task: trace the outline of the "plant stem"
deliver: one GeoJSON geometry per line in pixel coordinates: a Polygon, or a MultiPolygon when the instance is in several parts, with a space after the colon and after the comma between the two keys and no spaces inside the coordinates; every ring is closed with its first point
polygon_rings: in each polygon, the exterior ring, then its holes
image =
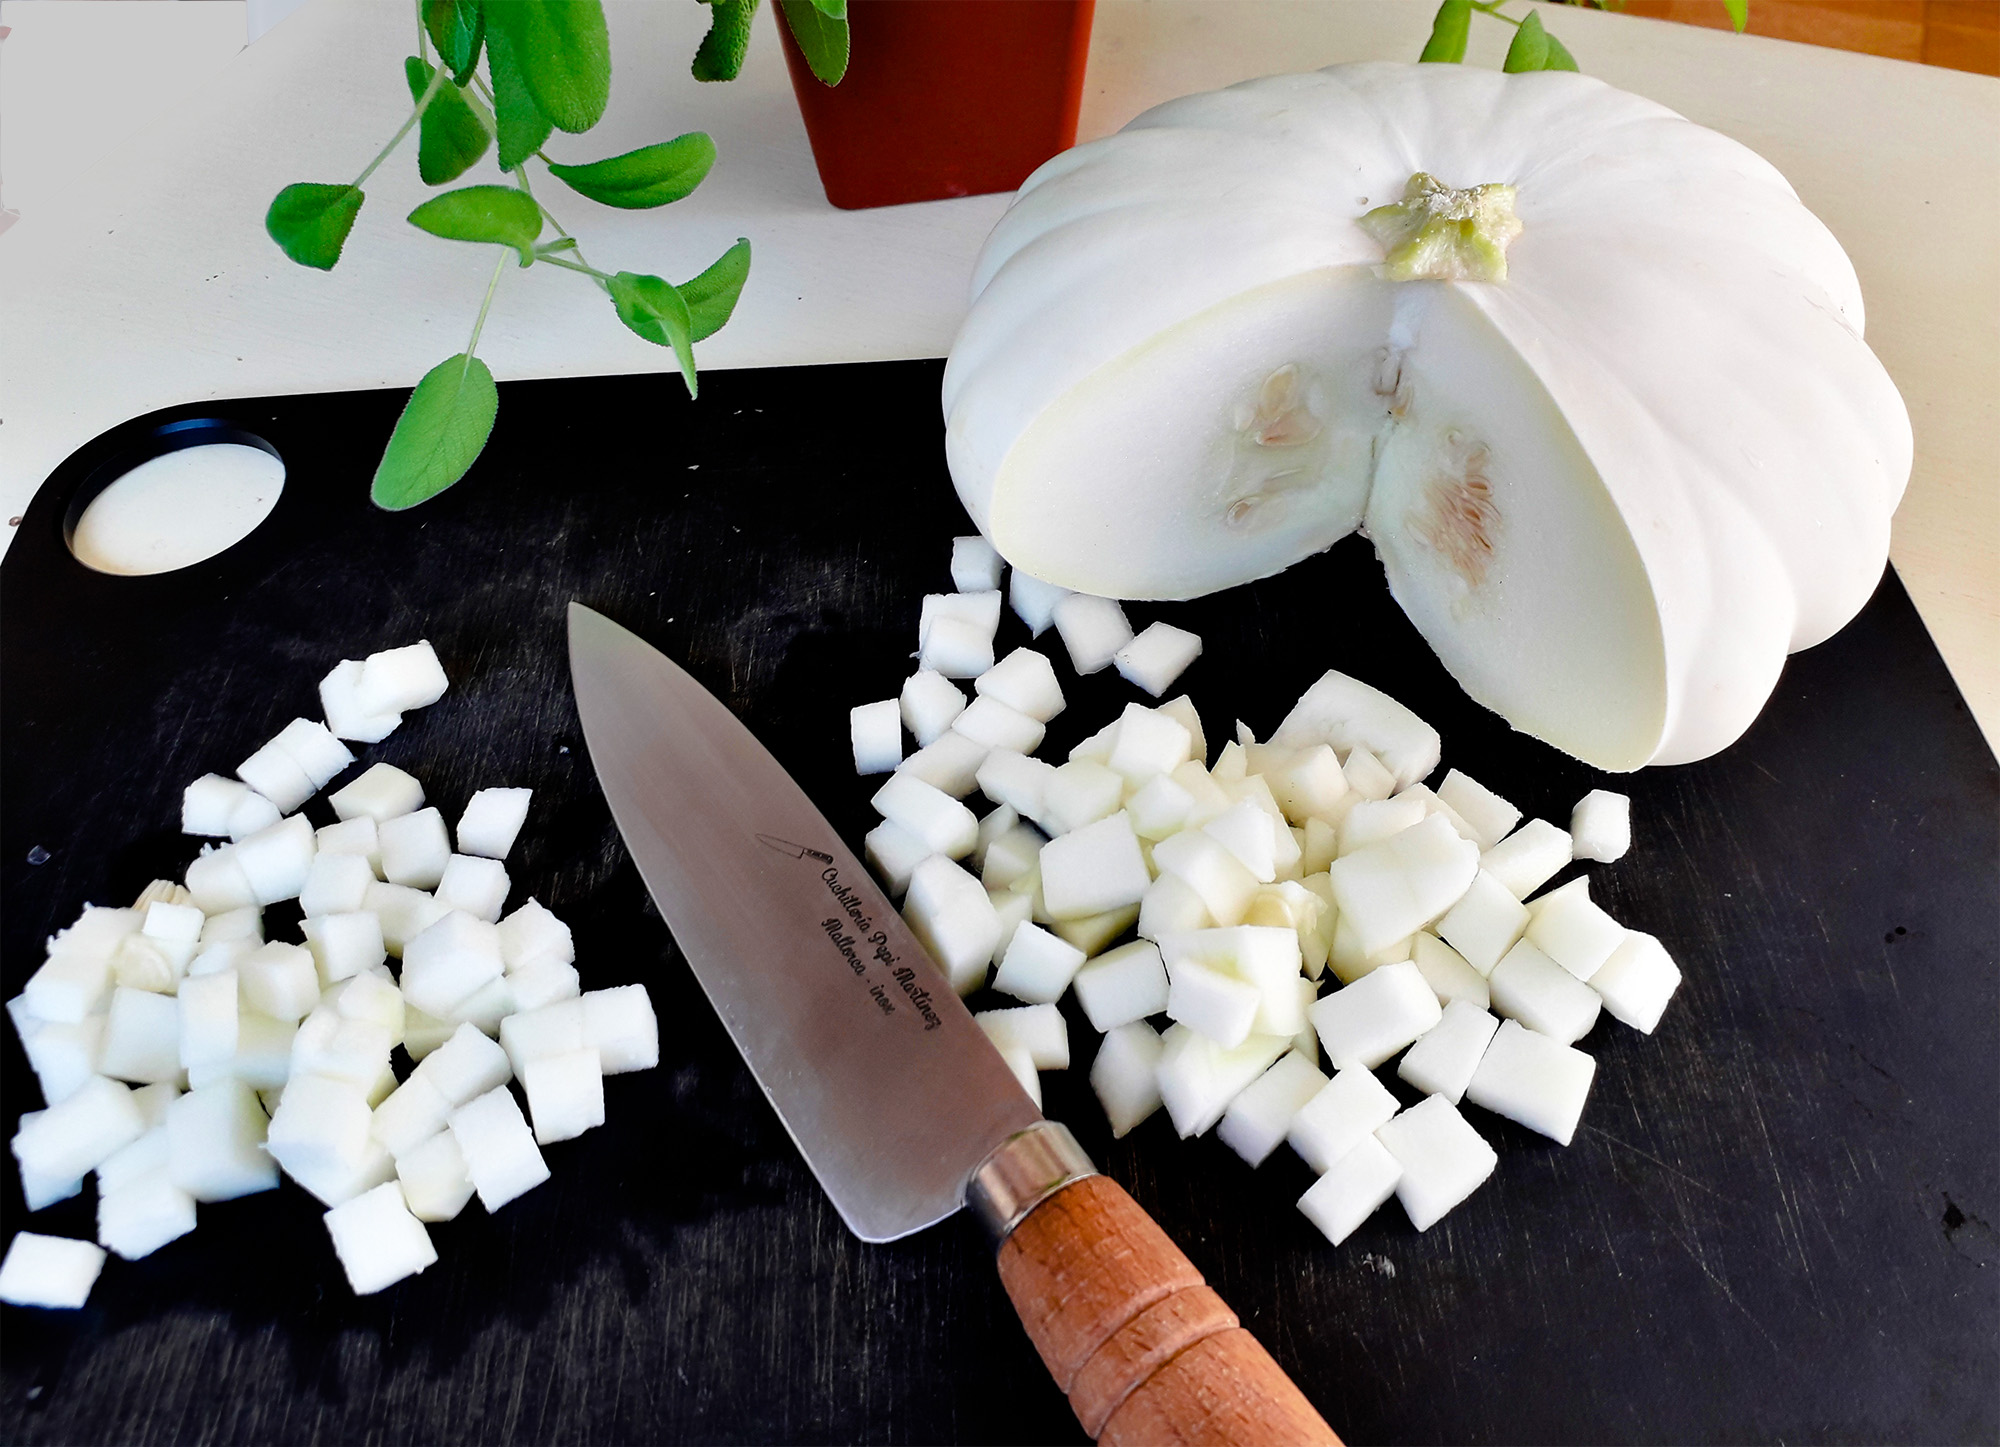
{"type": "Polygon", "coordinates": [[[416,125],[431,101],[439,91],[446,78],[446,70],[439,66],[434,71],[428,87],[417,102],[410,116],[392,138],[360,174],[352,184],[357,190],[389,156],[416,125]]]}
{"type": "MultiPolygon", "coordinates": [[[[553,212],[536,197],[527,179],[525,162],[513,172],[518,188],[535,200],[541,214],[562,238],[575,239],[567,230],[553,212]]],[[[578,246],[573,249],[573,254],[580,265],[562,262],[548,256],[537,258],[591,275],[607,286],[610,279],[607,274],[590,266],[578,246]]],[[[550,160],[539,149],[535,154],[547,164],[550,160]]]]}
{"type": "Polygon", "coordinates": [[[554,255],[545,255],[537,258],[542,263],[588,275],[607,287],[613,279],[610,275],[580,261],[570,261],[554,255]]]}
{"type": "MultiPolygon", "coordinates": [[[[560,236],[567,237],[571,235],[552,211],[536,197],[527,179],[525,159],[512,173],[518,187],[535,200],[542,215],[554,228],[560,236]]],[[[490,106],[496,104],[492,94],[483,81],[476,74],[471,78],[473,84],[490,106]]],[[[532,155],[548,165],[555,164],[539,147],[532,155]]]]}
{"type": "MultiPolygon", "coordinates": [[[[612,276],[589,265],[578,247],[574,250],[575,262],[547,255],[536,258],[541,262],[590,276],[608,291],[612,276]]],[[[536,201],[539,211],[560,236],[574,239],[553,212],[535,196],[526,174],[526,158],[512,173],[516,186],[536,201]]],[[[470,81],[489,105],[495,104],[493,96],[483,80],[475,72],[470,81]]],[[[533,155],[547,164],[554,164],[545,152],[538,148],[533,155]]]]}
{"type": "Polygon", "coordinates": [[[1518,28],[1523,22],[1501,12],[1499,6],[1504,0],[1470,0],[1471,8],[1481,12],[1518,28]]]}
{"type": "Polygon", "coordinates": [[[505,268],[510,252],[503,249],[489,284],[464,354],[466,359],[462,367],[462,379],[465,371],[469,370],[469,364],[478,342],[502,273],[505,268]]]}
{"type": "Polygon", "coordinates": [[[541,213],[555,229],[561,237],[574,239],[553,213],[537,199],[537,203],[541,213]]]}
{"type": "MultiPolygon", "coordinates": [[[[548,216],[547,208],[542,206],[538,199],[534,195],[531,184],[528,180],[524,158],[523,164],[516,167],[512,175],[517,188],[536,201],[538,208],[544,216],[548,216]]],[[[562,230],[558,222],[558,231],[562,230]]]]}
{"type": "MultiPolygon", "coordinates": [[[[538,206],[542,214],[561,236],[567,237],[571,235],[552,212],[536,198],[538,206]]],[[[532,191],[525,178],[525,166],[516,169],[520,180],[521,188],[533,197],[532,191]]],[[[545,164],[553,164],[546,154],[538,149],[533,155],[543,160],[545,164]]]]}

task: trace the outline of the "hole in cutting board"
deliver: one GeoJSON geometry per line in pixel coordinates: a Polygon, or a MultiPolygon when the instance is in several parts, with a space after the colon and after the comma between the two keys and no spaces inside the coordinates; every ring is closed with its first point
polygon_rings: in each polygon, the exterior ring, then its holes
{"type": "Polygon", "coordinates": [[[212,558],[247,538],[276,508],[287,476],[283,459],[267,441],[224,422],[199,420],[166,426],[138,447],[101,466],[80,488],[66,519],[65,538],[74,557],[96,572],[122,576],[143,576],[172,572],[212,558]]]}

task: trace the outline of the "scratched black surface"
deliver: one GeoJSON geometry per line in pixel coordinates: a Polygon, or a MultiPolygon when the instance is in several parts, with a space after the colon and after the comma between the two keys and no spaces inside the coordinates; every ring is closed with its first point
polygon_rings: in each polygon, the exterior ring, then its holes
{"type": "MultiPolygon", "coordinates": [[[[295,1188],[203,1210],[201,1230],[138,1264],[113,1260],[82,1313],[0,1310],[0,1438],[12,1443],[356,1441],[1075,1441],[1079,1432],[1006,1307],[984,1247],[962,1219],[885,1248],[847,1237],[694,986],[617,840],[579,744],[563,653],[562,605],[577,596],[657,642],[741,712],[856,845],[870,817],[846,756],[845,709],[893,693],[907,670],[919,595],[947,587],[947,539],[967,525],[944,479],[934,362],[705,376],[698,405],[662,377],[510,384],[490,454],[460,488],[404,516],[367,508],[364,487],[400,394],[253,400],[163,413],[84,448],[35,500],[0,571],[4,985],[11,995],[39,961],[39,940],[87,901],[120,902],[191,853],[175,830],[180,786],[237,760],[315,699],[314,682],[337,659],[428,635],[455,679],[447,698],[367,754],[413,768],[450,815],[482,783],[530,784],[538,791],[513,878],[574,923],[587,986],[644,980],[662,1018],[663,1068],[609,1082],[609,1126],[549,1152],[555,1179],[490,1219],[476,1208],[437,1232],[440,1265],[374,1299],[348,1295],[311,1201],[295,1188]],[[274,518],[220,560],[160,579],[111,579],[73,563],[62,518],[100,465],[173,419],[224,418],[269,440],[291,471],[274,518]]],[[[1601,1063],[1583,1131],[1569,1150],[1473,1110],[1501,1157],[1494,1180],[1424,1236],[1393,1205],[1334,1250],[1292,1208],[1309,1175],[1286,1151],[1254,1173],[1212,1139],[1179,1144],[1161,1116],[1114,1145],[1086,1086],[1087,1045],[1068,1074],[1044,1076],[1050,1109],[1174,1236],[1350,1441],[1990,1441],[2000,1434],[2000,1088],[1996,766],[1894,577],[1848,631],[1793,661],[1752,734],[1717,760],[1631,778],[1638,843],[1592,885],[1617,916],[1666,940],[1688,979],[1654,1039],[1603,1022],[1585,1043],[1601,1063]]],[[[1447,760],[1556,820],[1596,777],[1465,702],[1390,603],[1365,543],[1354,539],[1281,577],[1166,612],[1207,639],[1187,682],[1216,741],[1238,715],[1262,730],[1329,664],[1386,685],[1443,728],[1447,760]]],[[[1129,696],[1114,675],[1070,683],[1073,705],[1051,734],[1065,748],[1129,696]]],[[[92,1193],[29,1218],[7,1172],[4,1228],[91,1234],[92,1193]]],[[[6,1124],[40,1099],[12,1036],[0,1050],[6,1124]]]]}

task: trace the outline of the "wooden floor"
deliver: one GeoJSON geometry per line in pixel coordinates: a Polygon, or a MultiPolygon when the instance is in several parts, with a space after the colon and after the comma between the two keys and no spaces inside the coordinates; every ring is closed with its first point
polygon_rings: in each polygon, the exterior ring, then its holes
{"type": "MultiPolygon", "coordinates": [[[[2000,0],[1749,0],[1748,32],[1756,34],[1942,66],[1989,75],[2000,75],[2000,0]]],[[[1726,29],[1731,25],[1722,0],[1616,0],[1605,7],[1629,14],[1726,29]]]]}

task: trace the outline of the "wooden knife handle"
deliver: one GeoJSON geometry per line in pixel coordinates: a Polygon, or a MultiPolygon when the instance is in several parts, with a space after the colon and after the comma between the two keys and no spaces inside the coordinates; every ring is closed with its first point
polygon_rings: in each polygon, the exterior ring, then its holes
{"type": "Polygon", "coordinates": [[[1089,1174],[1059,1187],[1021,1218],[999,1248],[1000,1277],[1031,1339],[1086,1431],[1100,1442],[1118,1444],[1234,1444],[1238,1447],[1339,1447],[1339,1440],[1310,1403],[1154,1221],[1112,1179],[1089,1174]]]}

